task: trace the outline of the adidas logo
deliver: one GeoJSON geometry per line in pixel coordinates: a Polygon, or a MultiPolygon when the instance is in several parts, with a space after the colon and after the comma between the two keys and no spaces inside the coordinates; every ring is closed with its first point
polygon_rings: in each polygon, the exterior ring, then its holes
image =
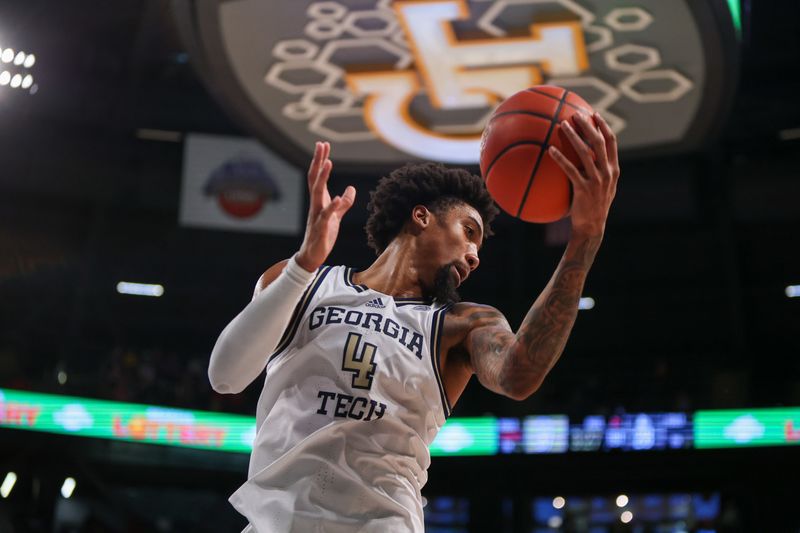
{"type": "Polygon", "coordinates": [[[380,298],[376,298],[369,301],[365,304],[367,307],[380,308],[382,309],[386,307],[383,302],[381,298],[379,297],[380,298]]]}

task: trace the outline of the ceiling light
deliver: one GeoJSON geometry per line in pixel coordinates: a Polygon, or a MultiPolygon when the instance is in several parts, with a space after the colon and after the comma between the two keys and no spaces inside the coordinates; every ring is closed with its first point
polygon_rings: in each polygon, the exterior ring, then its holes
{"type": "Polygon", "coordinates": [[[117,291],[121,294],[125,294],[143,296],[159,297],[163,295],[164,289],[162,285],[156,284],[146,284],[122,281],[117,284],[117,291]]]}
{"type": "Polygon", "coordinates": [[[582,297],[579,301],[579,310],[589,310],[595,308],[595,300],[590,297],[582,297]]]}
{"type": "Polygon", "coordinates": [[[6,71],[3,71],[0,75],[0,85],[4,86],[9,84],[10,80],[11,80],[11,76],[10,72],[6,71]]]}
{"type": "Polygon", "coordinates": [[[35,55],[31,54],[29,54],[25,59],[23,66],[26,68],[31,68],[34,64],[36,60],[36,59],[35,55]]]}
{"type": "Polygon", "coordinates": [[[7,498],[9,495],[15,484],[17,479],[17,475],[13,472],[8,472],[0,488],[0,495],[3,498],[7,498]]]}
{"type": "Polygon", "coordinates": [[[26,55],[25,53],[20,51],[21,52],[18,52],[14,59],[14,64],[17,65],[21,65],[25,62],[26,55]]]}
{"type": "Polygon", "coordinates": [[[19,74],[15,74],[11,79],[10,86],[13,88],[19,88],[22,82],[22,76],[19,74]]]}
{"type": "Polygon", "coordinates": [[[71,477],[67,477],[64,482],[61,488],[61,493],[64,498],[70,498],[76,486],[76,482],[75,479],[71,477]]]}
{"type": "Polygon", "coordinates": [[[29,74],[23,78],[21,85],[22,88],[25,89],[30,88],[33,83],[33,77],[29,74]]]}
{"type": "Polygon", "coordinates": [[[7,63],[11,62],[14,58],[14,50],[10,48],[6,48],[8,49],[3,50],[2,55],[0,55],[0,60],[4,61],[3,62],[7,63]]]}

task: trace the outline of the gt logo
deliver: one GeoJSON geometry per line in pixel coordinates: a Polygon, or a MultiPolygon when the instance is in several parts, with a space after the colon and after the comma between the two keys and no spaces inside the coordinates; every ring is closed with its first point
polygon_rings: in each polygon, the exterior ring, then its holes
{"type": "Polygon", "coordinates": [[[528,36],[460,41],[455,36],[451,21],[469,19],[470,15],[466,0],[439,0],[435,1],[395,1],[393,7],[413,54],[418,71],[383,71],[346,74],[347,85],[354,94],[367,96],[363,112],[368,126],[381,139],[401,150],[424,159],[447,160],[456,163],[473,163],[480,147],[480,136],[449,136],[434,132],[422,126],[409,115],[409,103],[420,91],[420,77],[434,107],[438,109],[490,108],[499,101],[525,88],[542,82],[544,73],[550,76],[575,75],[588,68],[589,64],[580,21],[531,24],[528,36]]]}
{"type": "Polygon", "coordinates": [[[352,383],[353,388],[370,390],[374,373],[376,369],[376,365],[373,361],[375,356],[377,347],[373,344],[364,342],[359,352],[359,347],[363,335],[350,332],[347,338],[343,354],[342,370],[353,372],[352,383]]]}
{"type": "Polygon", "coordinates": [[[551,83],[578,93],[611,124],[622,150],[677,152],[694,149],[707,141],[709,133],[723,125],[735,85],[739,53],[736,31],[741,31],[739,2],[714,0],[459,0],[312,0],[292,2],[281,0],[188,0],[173,3],[182,43],[204,72],[202,77],[222,103],[267,145],[299,166],[307,164],[307,148],[320,139],[336,143],[337,159],[355,172],[400,166],[410,158],[468,165],[478,164],[481,131],[498,101],[533,84],[551,83]]]}

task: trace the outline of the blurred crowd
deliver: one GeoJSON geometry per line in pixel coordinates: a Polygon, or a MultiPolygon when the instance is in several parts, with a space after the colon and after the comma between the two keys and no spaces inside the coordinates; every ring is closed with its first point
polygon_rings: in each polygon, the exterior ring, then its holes
{"type": "Polygon", "coordinates": [[[183,356],[161,348],[137,349],[130,347],[117,347],[111,351],[102,371],[104,378],[99,391],[99,396],[116,401],[140,403],[245,414],[250,414],[254,412],[260,386],[255,381],[243,394],[233,395],[221,395],[212,390],[207,375],[208,360],[209,354],[183,356]]]}
{"type": "MultiPolygon", "coordinates": [[[[503,398],[481,387],[475,378],[467,388],[455,409],[455,416],[479,416],[490,414],[501,416],[523,416],[534,413],[579,416],[620,412],[689,412],[696,409],[745,406],[748,394],[746,381],[735,373],[716,371],[696,364],[691,375],[685,372],[685,363],[672,363],[665,357],[647,357],[635,364],[590,364],[575,357],[565,357],[552,371],[539,391],[523,402],[503,398]]],[[[207,377],[208,353],[181,354],[161,347],[120,346],[108,349],[94,348],[78,361],[65,362],[54,357],[46,366],[41,362],[26,364],[26,359],[15,353],[0,350],[0,387],[49,393],[97,398],[116,401],[245,414],[254,414],[263,378],[256,379],[242,394],[224,395],[212,391],[207,377]],[[18,359],[9,365],[9,357],[18,359]]]]}
{"type": "Polygon", "coordinates": [[[144,348],[129,346],[118,346],[108,350],[91,350],[79,361],[66,362],[53,358],[45,364],[41,359],[35,363],[11,350],[0,350],[0,388],[94,398],[115,401],[244,414],[253,414],[260,389],[259,379],[240,395],[221,395],[213,391],[207,377],[208,354],[181,354],[160,347],[144,348]]]}

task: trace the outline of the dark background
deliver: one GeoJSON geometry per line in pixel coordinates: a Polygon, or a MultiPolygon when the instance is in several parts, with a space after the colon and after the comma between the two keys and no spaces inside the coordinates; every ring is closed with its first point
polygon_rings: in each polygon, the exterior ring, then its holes
{"type": "MultiPolygon", "coordinates": [[[[296,252],[301,238],[181,228],[177,222],[183,151],[182,135],[188,132],[246,135],[202,86],[174,30],[169,3],[152,0],[88,1],[3,0],[0,4],[0,46],[35,52],[37,93],[0,88],[0,387],[252,414],[260,385],[235,398],[212,394],[205,375],[209,353],[220,330],[250,299],[253,284],[266,267],[296,252]],[[116,294],[118,280],[161,283],[165,296],[151,299],[116,294]],[[179,132],[176,143],[142,139],[141,128],[179,132]]],[[[800,33],[797,2],[748,2],[734,104],[721,132],[695,152],[634,159],[622,154],[622,176],[603,244],[584,291],[597,301],[594,310],[581,311],[565,352],[539,392],[522,403],[504,399],[472,383],[456,407],[454,416],[558,414],[576,415],[800,405],[799,300],[785,297],[785,286],[800,283],[800,207],[800,140],[779,132],[800,127],[800,33]]],[[[683,453],[669,460],[658,454],[637,464],[601,456],[569,469],[569,483],[559,474],[564,465],[540,460],[530,484],[507,475],[528,458],[488,461],[434,460],[428,491],[445,494],[459,492],[476,475],[490,488],[502,482],[513,495],[561,490],[612,492],[622,483],[645,490],[721,490],[739,504],[743,531],[797,530],[799,521],[789,510],[762,513],[758,498],[788,496],[779,471],[798,463],[797,452],[764,450],[739,455],[683,453]],[[771,530],[755,525],[772,516],[771,530]]],[[[143,530],[172,530],[141,517],[133,491],[139,490],[164,503],[165,491],[179,492],[171,509],[184,509],[202,501],[219,513],[233,513],[223,500],[244,478],[245,462],[199,453],[176,457],[130,445],[114,456],[111,445],[3,433],[0,438],[8,463],[27,466],[45,480],[66,463],[94,475],[93,491],[115,514],[144,520],[143,530]]],[[[560,228],[525,224],[502,215],[481,255],[481,267],[462,291],[464,299],[495,305],[516,326],[551,275],[564,248],[550,239],[560,228]]],[[[363,231],[368,193],[379,176],[333,174],[331,189],[339,191],[352,182],[360,195],[347,216],[330,263],[366,267],[372,259],[363,231]]],[[[15,513],[18,531],[43,531],[52,524],[52,506],[31,496],[15,513]]],[[[201,530],[197,524],[173,530],[201,530]]]]}

